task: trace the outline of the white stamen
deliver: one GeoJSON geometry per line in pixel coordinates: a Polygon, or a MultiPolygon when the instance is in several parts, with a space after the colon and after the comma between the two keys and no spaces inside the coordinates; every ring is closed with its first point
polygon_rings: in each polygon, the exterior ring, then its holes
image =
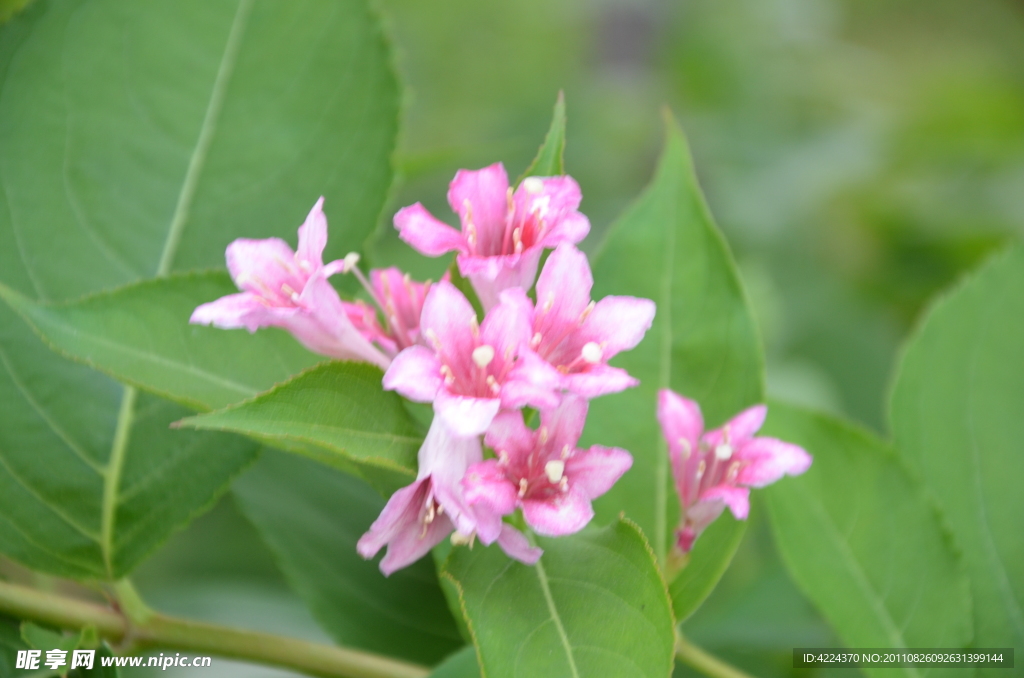
{"type": "Polygon", "coordinates": [[[537,348],[540,344],[542,342],[543,338],[540,332],[536,332],[532,337],[530,343],[531,348],[537,348]]]}
{"type": "Polygon", "coordinates": [[[547,313],[546,312],[550,311],[553,306],[555,299],[553,293],[548,293],[543,305],[543,312],[547,313]]]}
{"type": "Polygon", "coordinates": [[[559,489],[564,492],[568,490],[568,481],[567,477],[563,477],[559,483],[559,489]]]}
{"type": "Polygon", "coordinates": [[[565,467],[565,462],[562,460],[551,460],[546,463],[544,469],[549,482],[553,484],[558,483],[563,478],[565,467]]]}
{"type": "Polygon", "coordinates": [[[568,458],[571,454],[571,447],[567,444],[562,447],[561,456],[563,460],[568,458]]]}
{"type": "Polygon", "coordinates": [[[703,476],[706,470],[706,463],[703,459],[699,462],[696,474],[696,479],[699,481],[703,476]]]}
{"type": "Polygon", "coordinates": [[[308,261],[304,259],[299,259],[298,262],[299,268],[308,273],[312,272],[313,268],[312,264],[308,261]]]}
{"type": "Polygon", "coordinates": [[[493,361],[495,354],[494,347],[484,344],[473,350],[472,355],[473,362],[480,368],[485,368],[493,361]]]}
{"type": "Polygon", "coordinates": [[[581,325],[584,322],[594,309],[597,302],[591,301],[584,310],[581,314],[578,321],[581,325]]]}
{"type": "Polygon", "coordinates": [[[549,437],[549,432],[546,426],[541,426],[538,431],[539,439],[540,444],[544,444],[548,441],[549,437]]]}
{"type": "Polygon", "coordinates": [[[521,478],[519,482],[519,489],[518,494],[519,498],[523,498],[528,490],[528,482],[526,478],[521,478]]]}
{"type": "Polygon", "coordinates": [[[587,342],[583,347],[581,353],[583,360],[591,364],[597,364],[602,358],[603,352],[601,346],[594,342],[587,342]]]}
{"type": "Polygon", "coordinates": [[[451,534],[450,542],[455,546],[467,545],[472,546],[475,539],[475,531],[469,535],[465,535],[457,531],[451,534]]]}
{"type": "Polygon", "coordinates": [[[539,178],[535,177],[529,177],[523,180],[523,187],[528,193],[535,194],[540,193],[544,187],[543,181],[539,178]]]}
{"type": "Polygon", "coordinates": [[[498,450],[498,463],[501,465],[507,465],[509,462],[509,455],[507,451],[503,450],[498,450]]]}
{"type": "Polygon", "coordinates": [[[731,445],[727,443],[722,443],[715,447],[715,457],[719,460],[724,461],[730,459],[733,454],[733,449],[731,445]]]}
{"type": "Polygon", "coordinates": [[[344,258],[344,265],[343,272],[347,273],[353,270],[358,262],[360,261],[360,255],[356,252],[349,252],[344,258]]]}
{"type": "Polygon", "coordinates": [[[497,382],[496,378],[492,375],[488,375],[486,379],[486,383],[491,390],[494,395],[500,394],[500,387],[497,382]]]}

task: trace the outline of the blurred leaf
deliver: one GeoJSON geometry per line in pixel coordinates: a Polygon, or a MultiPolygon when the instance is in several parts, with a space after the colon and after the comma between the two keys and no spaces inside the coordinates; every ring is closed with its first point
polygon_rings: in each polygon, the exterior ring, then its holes
{"type": "Polygon", "coordinates": [[[555,104],[552,121],[548,132],[533,161],[517,181],[517,186],[525,178],[531,176],[555,176],[565,174],[564,165],[564,158],[566,126],[566,117],[564,92],[560,91],[555,104]]]}
{"type": "MultiPolygon", "coordinates": [[[[963,648],[971,641],[972,631],[968,582],[936,513],[891,448],[868,433],[836,419],[782,404],[772,404],[764,433],[798,444],[815,455],[810,470],[797,478],[785,478],[763,491],[769,501],[774,532],[784,561],[800,587],[827,617],[847,646],[899,648],[930,647],[963,648]]],[[[892,669],[865,669],[871,675],[890,676],[892,669]]],[[[917,676],[919,671],[908,667],[902,675],[917,676]]]]}
{"type": "Polygon", "coordinates": [[[746,531],[746,521],[735,520],[727,511],[704,531],[690,553],[685,567],[670,584],[670,592],[677,621],[683,622],[703,603],[722,577],[738,547],[746,531]]]}
{"type": "Polygon", "coordinates": [[[184,419],[179,425],[193,428],[240,433],[302,453],[310,446],[326,455],[339,457],[342,462],[371,470],[378,468],[409,481],[415,476],[416,456],[422,440],[419,427],[405,408],[399,395],[382,389],[380,368],[365,363],[331,362],[313,368],[253,399],[216,411],[184,419]]]}
{"type": "Polygon", "coordinates": [[[25,678],[33,673],[22,669],[16,669],[17,652],[28,648],[21,636],[19,621],[0,615],[0,676],[7,678],[25,678]]]}
{"type": "Polygon", "coordinates": [[[975,615],[975,647],[1024,646],[1024,541],[1021,536],[1024,496],[1019,489],[1024,470],[1021,442],[1024,435],[1024,248],[1017,247],[995,259],[932,308],[908,346],[896,379],[890,408],[894,437],[904,460],[919,474],[953,532],[970,576],[975,615]]]}
{"type": "Polygon", "coordinates": [[[291,587],[303,598],[321,625],[338,643],[428,664],[436,663],[463,644],[440,589],[432,561],[426,558],[386,579],[374,561],[364,561],[356,551],[356,542],[384,508],[385,499],[363,482],[309,461],[268,450],[254,467],[236,481],[232,489],[243,513],[256,527],[274,554],[291,587]]]}
{"type": "Polygon", "coordinates": [[[103,643],[96,651],[93,668],[91,669],[78,668],[69,672],[67,678],[118,678],[122,674],[116,666],[106,667],[102,666],[102,659],[106,657],[111,657],[115,656],[110,647],[107,643],[103,643]]]}
{"type": "Polygon", "coordinates": [[[481,678],[476,651],[473,646],[467,646],[450,656],[433,670],[428,678],[481,678]]]}
{"type": "MultiPolygon", "coordinates": [[[[585,438],[589,442],[623,447],[633,453],[634,465],[621,481],[596,503],[599,519],[609,521],[623,509],[650,537],[659,562],[663,562],[679,515],[666,447],[655,417],[658,389],[667,387],[699,402],[709,427],[718,425],[743,408],[763,398],[763,358],[757,334],[729,248],[713,222],[696,179],[683,133],[671,118],[667,120],[665,148],[654,178],[642,196],[617,222],[594,260],[594,299],[610,294],[646,297],[657,302],[657,317],[640,346],[613,360],[641,382],[638,387],[592,401],[585,438]]],[[[739,542],[739,536],[721,541],[698,539],[691,555],[702,574],[677,588],[680,619],[694,610],[724,571],[739,542]]]]}
{"type": "MultiPolygon", "coordinates": [[[[142,5],[126,0],[37,1],[0,29],[0,277],[9,288],[40,302],[61,301],[178,270],[222,265],[224,248],[233,238],[279,236],[294,242],[295,230],[318,195],[325,194],[334,225],[327,258],[358,248],[372,228],[391,181],[389,161],[397,123],[397,88],[380,28],[363,3],[217,1],[142,5]]],[[[186,412],[123,388],[104,376],[53,355],[4,304],[0,309],[0,538],[0,550],[31,567],[75,578],[114,578],[122,576],[176,527],[207,506],[255,453],[255,445],[223,436],[169,431],[166,425],[186,412]]]]}
{"type": "Polygon", "coordinates": [[[21,638],[29,648],[43,651],[57,649],[69,652],[82,646],[83,632],[73,635],[67,635],[59,631],[48,629],[31,622],[23,621],[20,627],[21,638]]]}
{"type": "Polygon", "coordinates": [[[613,525],[561,538],[537,540],[546,552],[534,567],[510,560],[497,546],[454,549],[443,573],[458,585],[465,615],[482,661],[482,672],[490,678],[507,676],[648,677],[669,675],[674,657],[674,625],[670,602],[651,549],[635,524],[622,520],[613,525]]]}
{"type": "Polygon", "coordinates": [[[0,0],[0,25],[7,21],[26,6],[32,0],[0,0]]]}
{"type": "Polygon", "coordinates": [[[68,303],[40,304],[0,284],[0,296],[39,332],[54,350],[132,385],[199,410],[216,409],[255,395],[325,358],[308,352],[291,335],[272,327],[253,334],[240,330],[232,331],[189,325],[187,320],[197,305],[237,291],[226,272],[176,274],[162,279],[144,281],[68,303]]]}

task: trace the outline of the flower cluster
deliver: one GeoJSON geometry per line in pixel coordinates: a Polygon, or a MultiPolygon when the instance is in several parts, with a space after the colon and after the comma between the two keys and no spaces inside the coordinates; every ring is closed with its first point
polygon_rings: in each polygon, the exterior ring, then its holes
{"type": "MultiPolygon", "coordinates": [[[[636,347],[653,323],[656,305],[650,300],[618,295],[591,301],[593,279],[587,257],[574,246],[590,231],[588,219],[577,211],[582,196],[572,177],[529,177],[513,191],[501,163],[476,171],[459,170],[450,186],[447,199],[461,220],[461,232],[435,219],[418,203],[399,211],[393,221],[402,239],[429,257],[456,250],[459,270],[470,281],[485,311],[483,318],[447,276],[436,283],[413,281],[396,268],[372,270],[368,280],[358,268],[358,254],[323,264],[328,227],[320,198],[299,230],[297,253],[279,239],[233,241],[227,250],[227,266],[241,292],[198,307],[190,321],[226,328],[284,327],[309,349],[337,359],[367,361],[384,368],[383,387],[414,401],[432,403],[435,416],[419,452],[417,480],[394,493],[356,548],[367,559],[388,547],[380,566],[385,575],[413,563],[449,535],[454,543],[496,543],[513,558],[534,564],[542,552],[504,518],[520,511],[524,523],[539,535],[558,536],[579,532],[593,517],[592,501],[609,490],[633,464],[626,450],[597,446],[578,448],[591,398],[624,390],[639,383],[624,370],[607,364],[618,353],[636,347]],[[351,273],[360,280],[373,304],[342,301],[327,279],[337,273],[351,273]],[[539,411],[539,425],[532,429],[522,411],[527,406],[539,411]],[[537,272],[544,249],[553,249],[538,277],[537,272]]],[[[764,419],[764,407],[748,409],[720,430],[705,433],[697,404],[663,390],[657,412],[668,442],[683,511],[678,547],[688,551],[699,534],[727,505],[739,519],[747,516],[747,486],[759,486],[806,469],[811,459],[802,449],[770,439],[752,437],[764,419]]]]}

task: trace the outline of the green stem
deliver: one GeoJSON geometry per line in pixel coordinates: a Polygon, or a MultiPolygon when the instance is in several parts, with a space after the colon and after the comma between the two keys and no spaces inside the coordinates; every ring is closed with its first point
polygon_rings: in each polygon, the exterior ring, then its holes
{"type": "Polygon", "coordinates": [[[708,653],[685,639],[681,634],[677,633],[676,644],[676,658],[696,670],[711,678],[752,678],[750,675],[730,665],[708,653]]]}
{"type": "MultiPolygon", "coordinates": [[[[424,678],[430,672],[427,668],[364,652],[324,645],[268,634],[170,617],[150,612],[142,623],[130,622],[121,613],[100,605],[0,581],[0,611],[13,616],[76,631],[90,625],[96,628],[100,637],[113,643],[127,642],[133,650],[157,648],[180,650],[202,655],[207,654],[281,667],[324,678],[424,678]]],[[[117,588],[125,591],[128,587],[119,584],[117,588]]]]}

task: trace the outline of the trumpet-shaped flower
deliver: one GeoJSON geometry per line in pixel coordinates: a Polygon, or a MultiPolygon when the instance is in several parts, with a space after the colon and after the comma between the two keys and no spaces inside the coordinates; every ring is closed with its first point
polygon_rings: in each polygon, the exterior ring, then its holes
{"type": "Polygon", "coordinates": [[[416,561],[455,530],[468,539],[475,532],[476,522],[472,511],[465,502],[460,482],[467,468],[483,457],[479,437],[458,437],[446,426],[441,418],[435,417],[418,454],[418,476],[412,484],[394,492],[378,518],[357,543],[357,552],[366,559],[372,558],[385,544],[389,548],[379,567],[386,576],[416,561]]]}
{"type": "Polygon", "coordinates": [[[388,355],[393,357],[402,350],[418,343],[420,338],[419,324],[425,298],[432,285],[431,281],[422,283],[411,280],[409,274],[404,274],[397,268],[392,268],[371,270],[367,288],[373,300],[385,317],[385,325],[380,325],[376,309],[361,301],[343,303],[350,320],[365,338],[375,343],[388,355]]]}
{"type": "Polygon", "coordinates": [[[607,361],[621,351],[635,348],[652,324],[656,309],[654,302],[647,299],[622,296],[608,296],[595,303],[589,297],[594,280],[586,256],[569,243],[557,247],[548,259],[537,283],[537,304],[532,315],[532,328],[529,346],[557,370],[560,387],[588,398],[624,390],[639,383],[623,369],[609,366],[607,361]]]}
{"type": "MultiPolygon", "coordinates": [[[[395,492],[386,504],[379,517],[357,543],[357,552],[366,559],[373,557],[387,545],[387,552],[380,564],[380,569],[386,576],[416,561],[451,534],[455,542],[471,542],[478,532],[475,512],[465,503],[461,481],[468,467],[483,458],[479,436],[459,437],[451,431],[440,417],[435,417],[418,454],[418,477],[412,484],[395,492]]],[[[523,534],[508,525],[489,525],[490,529],[480,532],[481,541],[488,544],[496,541],[509,556],[530,564],[535,563],[542,553],[540,549],[531,546],[523,534]]]]}
{"type": "Polygon", "coordinates": [[[190,318],[191,323],[210,324],[223,329],[245,328],[252,332],[259,328],[272,326],[284,328],[309,349],[336,359],[367,361],[386,369],[391,361],[373,346],[353,325],[337,293],[327,280],[330,275],[344,270],[347,262],[340,260],[323,265],[322,255],[327,239],[327,220],[322,210],[323,200],[321,196],[298,231],[298,252],[293,252],[287,243],[277,238],[259,240],[237,239],[228,246],[226,253],[227,266],[235,284],[243,291],[197,307],[190,318]]]}
{"type": "Polygon", "coordinates": [[[683,552],[689,551],[699,534],[728,507],[737,519],[746,519],[749,511],[749,488],[767,486],[785,475],[798,475],[810,468],[812,457],[801,447],[772,438],[754,436],[763,423],[768,409],[761,404],[743,411],[720,428],[705,433],[702,415],[698,404],[664,388],[659,392],[658,418],[667,442],[674,478],[682,509],[681,523],[677,533],[677,544],[683,552]]]}
{"type": "Polygon", "coordinates": [[[501,302],[488,312],[482,324],[478,324],[475,312],[466,298],[449,282],[442,281],[432,287],[425,300],[420,325],[425,346],[417,345],[403,350],[394,360],[384,376],[384,388],[398,392],[411,400],[433,403],[435,411],[457,435],[469,436],[483,433],[501,408],[517,408],[528,404],[538,407],[554,407],[558,402],[556,377],[545,363],[525,347],[529,332],[530,303],[522,289],[505,290],[501,295],[501,302]]]}
{"type": "Polygon", "coordinates": [[[632,456],[625,450],[595,446],[585,450],[576,447],[586,419],[587,402],[578,396],[567,395],[557,409],[542,411],[540,428],[535,431],[526,426],[519,410],[499,413],[484,439],[496,451],[497,457],[470,466],[463,482],[466,500],[477,512],[479,529],[520,507],[527,524],[540,534],[551,536],[567,535],[581,530],[593,517],[592,500],[608,491],[632,465],[632,456]]]}
{"type": "Polygon", "coordinates": [[[402,239],[424,254],[436,257],[446,252],[455,251],[460,272],[470,280],[485,309],[497,305],[501,290],[517,287],[527,290],[532,286],[543,249],[552,248],[563,242],[578,243],[588,234],[590,225],[587,218],[576,210],[582,198],[578,184],[569,176],[529,177],[513,192],[503,165],[499,163],[476,171],[459,170],[449,186],[448,203],[460,217],[461,232],[434,218],[420,203],[401,209],[393,219],[402,239]]]}

